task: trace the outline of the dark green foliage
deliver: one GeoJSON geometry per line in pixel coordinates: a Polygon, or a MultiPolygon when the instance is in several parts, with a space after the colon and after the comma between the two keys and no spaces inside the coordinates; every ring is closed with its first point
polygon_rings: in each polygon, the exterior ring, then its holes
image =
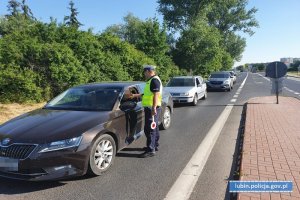
{"type": "MultiPolygon", "coordinates": [[[[48,100],[61,92],[67,88],[80,84],[92,82],[111,81],[125,81],[130,80],[141,81],[144,79],[142,71],[144,63],[158,65],[154,58],[154,53],[150,47],[147,51],[150,55],[138,50],[135,46],[125,41],[114,35],[105,33],[98,35],[93,34],[91,31],[80,31],[76,28],[63,24],[57,24],[56,20],[52,19],[50,23],[44,23],[20,14],[15,16],[8,16],[0,19],[0,102],[38,102],[48,100]]],[[[164,57],[159,60],[165,67],[159,67],[158,72],[163,74],[164,82],[170,77],[164,74],[172,75],[176,70],[179,74],[178,68],[176,68],[169,57],[164,57]]]]}
{"type": "Polygon", "coordinates": [[[74,28],[77,29],[84,24],[81,24],[77,18],[77,17],[79,13],[75,7],[74,6],[74,2],[72,0],[69,2],[69,6],[71,6],[67,8],[70,10],[70,14],[69,16],[65,16],[64,19],[66,25],[74,28]]]}
{"type": "Polygon", "coordinates": [[[131,14],[126,15],[124,18],[124,24],[118,24],[108,27],[105,31],[106,34],[110,34],[114,35],[118,37],[122,40],[127,42],[133,45],[139,50],[143,52],[148,56],[153,59],[152,64],[156,63],[158,68],[158,73],[163,82],[168,81],[169,77],[176,75],[181,74],[181,72],[172,60],[169,54],[170,52],[170,46],[167,42],[171,42],[171,37],[167,34],[165,26],[162,27],[156,18],[150,19],[143,21],[136,17],[131,14]]]}
{"type": "Polygon", "coordinates": [[[246,33],[250,35],[254,34],[253,28],[258,27],[258,23],[255,18],[256,8],[247,9],[248,0],[175,0],[159,0],[159,12],[163,14],[164,18],[169,29],[180,34],[173,56],[176,63],[182,68],[190,67],[195,69],[199,72],[207,72],[208,66],[209,63],[214,64],[209,68],[222,69],[226,69],[231,67],[234,61],[239,61],[246,46],[246,40],[238,35],[242,32],[246,33]],[[218,40],[219,44],[214,46],[209,46],[212,41],[212,37],[202,37],[211,31],[213,29],[213,35],[217,35],[216,30],[220,33],[214,41],[218,40]],[[198,29],[199,36],[195,35],[195,29],[198,29]],[[191,45],[183,44],[183,41],[188,41],[191,45]],[[195,45],[191,44],[193,40],[197,41],[195,45]],[[178,52],[186,53],[186,55],[178,54],[178,52]],[[193,38],[185,38],[192,35],[194,34],[193,38]],[[202,47],[211,48],[211,50],[204,49],[202,47]],[[192,58],[195,54],[199,58],[192,58]],[[203,23],[200,27],[196,24],[203,23]],[[214,52],[215,56],[210,55],[214,52]],[[192,62],[189,58],[193,59],[192,62]]]}
{"type": "Polygon", "coordinates": [[[291,64],[289,68],[288,67],[288,71],[300,71],[299,69],[300,65],[300,61],[299,60],[291,64]]]}

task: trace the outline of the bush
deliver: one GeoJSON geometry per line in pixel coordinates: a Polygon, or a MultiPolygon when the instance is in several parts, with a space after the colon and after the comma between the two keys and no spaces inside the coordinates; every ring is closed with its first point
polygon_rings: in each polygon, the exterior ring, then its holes
{"type": "Polygon", "coordinates": [[[5,69],[2,68],[0,72],[0,102],[6,103],[13,102],[21,103],[28,102],[40,102],[45,100],[44,97],[48,94],[44,94],[43,89],[37,86],[36,83],[39,78],[37,74],[30,70],[23,70],[18,67],[10,67],[5,69]]]}

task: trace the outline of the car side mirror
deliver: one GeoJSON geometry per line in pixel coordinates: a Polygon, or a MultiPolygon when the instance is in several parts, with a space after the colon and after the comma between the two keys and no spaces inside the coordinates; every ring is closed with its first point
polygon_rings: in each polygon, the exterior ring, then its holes
{"type": "Polygon", "coordinates": [[[123,102],[119,107],[121,110],[125,112],[125,111],[129,111],[134,109],[137,105],[137,103],[132,101],[125,101],[127,102],[123,102]]]}

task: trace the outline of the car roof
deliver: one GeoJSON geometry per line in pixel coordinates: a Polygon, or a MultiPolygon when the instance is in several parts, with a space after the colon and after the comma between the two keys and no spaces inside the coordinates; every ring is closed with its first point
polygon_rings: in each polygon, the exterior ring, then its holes
{"type": "Polygon", "coordinates": [[[214,72],[210,74],[226,74],[231,73],[227,71],[223,71],[221,72],[214,72]]]}
{"type": "Polygon", "coordinates": [[[109,87],[113,86],[114,87],[118,87],[122,88],[130,86],[140,84],[144,82],[138,81],[113,81],[111,82],[101,82],[91,83],[75,86],[74,88],[91,87],[109,87]]]}
{"type": "Polygon", "coordinates": [[[201,77],[199,76],[178,76],[174,77],[171,78],[190,78],[201,77]]]}

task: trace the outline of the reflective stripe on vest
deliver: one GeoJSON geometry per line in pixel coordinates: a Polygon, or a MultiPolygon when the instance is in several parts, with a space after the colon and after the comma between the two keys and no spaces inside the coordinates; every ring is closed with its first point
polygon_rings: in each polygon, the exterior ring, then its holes
{"type": "Polygon", "coordinates": [[[153,105],[153,101],[154,95],[152,91],[151,93],[150,86],[151,82],[153,78],[157,78],[155,79],[159,80],[160,84],[160,94],[159,94],[157,106],[161,106],[162,98],[162,84],[160,78],[157,76],[152,77],[150,80],[147,81],[144,89],[144,93],[142,99],[142,105],[145,107],[152,107],[153,105]]]}

